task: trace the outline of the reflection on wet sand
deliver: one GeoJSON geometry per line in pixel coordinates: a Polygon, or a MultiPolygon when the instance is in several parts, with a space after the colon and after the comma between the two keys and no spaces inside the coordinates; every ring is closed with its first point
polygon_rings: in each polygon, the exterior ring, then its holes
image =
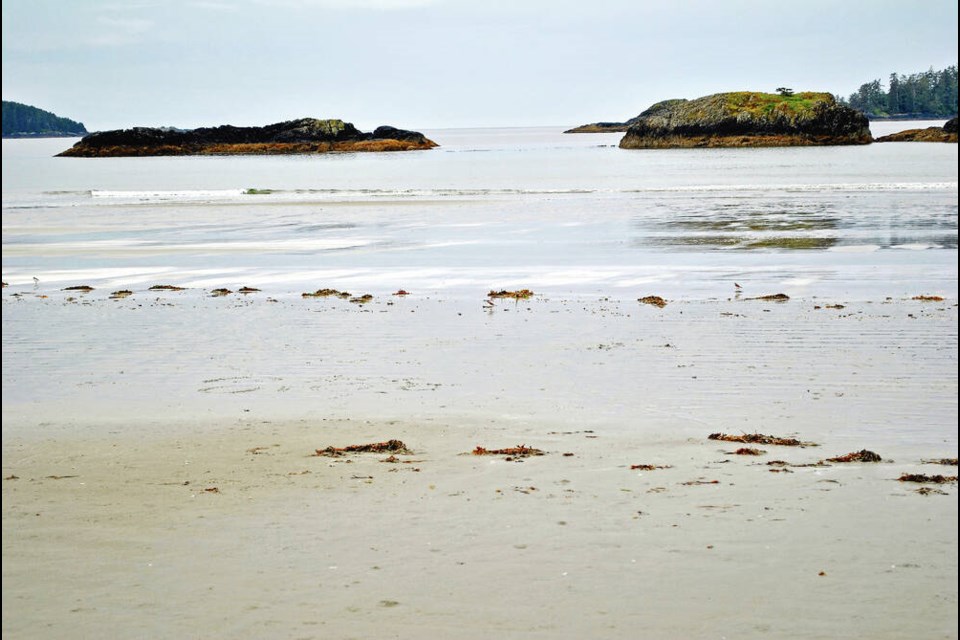
{"type": "Polygon", "coordinates": [[[734,202],[715,201],[704,206],[702,200],[691,207],[692,202],[678,203],[680,207],[665,206],[663,214],[651,223],[645,220],[636,226],[651,227],[652,233],[644,233],[638,243],[647,246],[713,248],[744,250],[763,249],[808,250],[822,250],[831,248],[838,243],[837,230],[843,226],[839,217],[833,214],[833,203],[781,201],[752,202],[739,200],[734,202]]]}
{"type": "Polygon", "coordinates": [[[810,251],[825,250],[841,246],[869,246],[882,249],[897,248],[957,248],[956,228],[942,223],[952,218],[948,215],[942,220],[915,221],[910,225],[899,224],[897,207],[870,210],[867,215],[851,216],[847,205],[839,201],[805,200],[758,200],[736,197],[719,200],[685,198],[662,202],[655,208],[635,217],[631,225],[637,233],[632,243],[637,247],[742,250],[789,250],[810,251]]]}

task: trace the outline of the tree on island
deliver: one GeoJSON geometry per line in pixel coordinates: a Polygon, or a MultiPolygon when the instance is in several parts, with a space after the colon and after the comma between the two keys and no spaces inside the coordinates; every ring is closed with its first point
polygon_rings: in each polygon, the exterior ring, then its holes
{"type": "Polygon", "coordinates": [[[778,87],[776,90],[779,95],[786,97],[790,97],[794,95],[794,91],[790,88],[784,87],[778,87]]]}
{"type": "Polygon", "coordinates": [[[931,68],[925,72],[906,75],[893,73],[889,76],[888,89],[884,88],[879,79],[864,84],[845,101],[850,107],[860,110],[872,117],[892,117],[921,116],[951,118],[958,114],[958,79],[956,66],[951,66],[938,72],[931,68]]]}

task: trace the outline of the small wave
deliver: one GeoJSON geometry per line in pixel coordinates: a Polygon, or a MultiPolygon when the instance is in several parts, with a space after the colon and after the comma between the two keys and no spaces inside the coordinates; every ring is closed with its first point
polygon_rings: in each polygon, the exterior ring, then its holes
{"type": "Polygon", "coordinates": [[[942,190],[957,190],[958,182],[898,182],[896,183],[835,183],[797,184],[689,185],[682,186],[652,187],[624,190],[625,193],[685,192],[727,192],[750,191],[775,192],[779,191],[790,192],[831,192],[854,191],[919,191],[942,190]]]}
{"type": "Polygon", "coordinates": [[[559,188],[555,189],[501,188],[361,188],[285,189],[263,188],[180,190],[90,190],[90,197],[97,199],[149,202],[162,201],[196,201],[234,199],[294,200],[321,199],[365,199],[472,198],[522,196],[567,196],[601,194],[615,195],[620,194],[694,193],[779,192],[791,193],[836,192],[946,191],[957,190],[957,182],[892,182],[886,183],[747,184],[682,185],[650,186],[634,188],[559,188]]]}
{"type": "Polygon", "coordinates": [[[292,190],[272,189],[247,190],[247,194],[263,194],[292,197],[296,196],[397,198],[410,197],[476,197],[526,195],[554,195],[609,194],[729,192],[747,191],[776,192],[895,191],[911,191],[956,190],[958,182],[899,182],[895,183],[834,183],[812,184],[760,184],[651,186],[630,189],[604,188],[531,189],[519,188],[431,188],[389,189],[368,188],[346,189],[296,189],[292,190]]]}
{"type": "Polygon", "coordinates": [[[242,196],[245,190],[240,189],[212,189],[210,190],[90,190],[89,194],[92,198],[133,200],[144,201],[169,200],[203,200],[215,198],[230,198],[242,196]]]}

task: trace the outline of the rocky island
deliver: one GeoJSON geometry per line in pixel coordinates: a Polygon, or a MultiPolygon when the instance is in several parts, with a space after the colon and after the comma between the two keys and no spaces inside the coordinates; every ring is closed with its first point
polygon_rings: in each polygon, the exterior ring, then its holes
{"type": "Polygon", "coordinates": [[[676,99],[659,102],[642,113],[628,129],[619,146],[625,149],[660,148],[795,146],[869,144],[872,140],[867,118],[860,112],[837,103],[832,94],[811,92],[774,94],[754,92],[731,92],[702,97],[694,100],[676,99]]]}
{"type": "Polygon", "coordinates": [[[946,122],[942,127],[930,127],[923,129],[911,129],[880,137],[876,139],[876,142],[941,142],[958,143],[957,116],[946,122]]]}
{"type": "Polygon", "coordinates": [[[228,125],[188,130],[140,127],[92,133],[86,136],[69,149],[57,155],[67,157],[106,157],[196,155],[257,155],[347,152],[402,151],[433,148],[439,146],[420,133],[387,126],[378,127],[371,133],[360,132],[353,124],[337,119],[323,119],[304,118],[260,127],[239,127],[228,125]]]}

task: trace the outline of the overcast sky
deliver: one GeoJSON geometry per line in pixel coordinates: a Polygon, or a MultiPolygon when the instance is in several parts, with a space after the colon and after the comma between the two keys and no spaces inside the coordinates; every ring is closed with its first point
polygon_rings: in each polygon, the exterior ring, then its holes
{"type": "Polygon", "coordinates": [[[260,125],[300,117],[341,117],[366,130],[381,123],[416,129],[462,126],[565,125],[630,118],[658,100],[745,89],[771,91],[781,86],[849,95],[863,83],[895,72],[908,73],[957,64],[957,0],[888,1],[676,0],[346,0],[2,0],[2,99],[28,103],[83,122],[91,130],[144,126],[260,125]]]}

